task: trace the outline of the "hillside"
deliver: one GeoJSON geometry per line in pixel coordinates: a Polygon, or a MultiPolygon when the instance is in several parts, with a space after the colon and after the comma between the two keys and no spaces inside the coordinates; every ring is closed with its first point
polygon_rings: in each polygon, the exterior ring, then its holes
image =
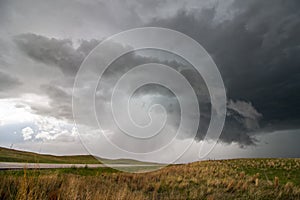
{"type": "MultiPolygon", "coordinates": [[[[36,153],[17,150],[0,147],[0,162],[8,162],[41,163],[47,163],[68,164],[100,164],[101,162],[92,156],[90,155],[83,155],[61,156],[57,156],[44,154],[40,154],[36,153]]],[[[105,163],[110,164],[145,164],[145,162],[135,161],[137,160],[122,159],[118,159],[114,160],[106,159],[101,158],[101,160],[105,160],[105,163]]]]}
{"type": "MultiPolygon", "coordinates": [[[[259,159],[240,159],[201,161],[194,163],[168,166],[160,170],[144,174],[134,174],[122,172],[109,168],[75,168],[75,167],[63,169],[5,170],[0,171],[0,199],[212,199],[280,199],[284,200],[289,199],[300,199],[300,159],[289,159],[261,158],[259,159]]],[[[28,162],[51,163],[99,163],[96,159],[88,155],[70,156],[56,156],[39,154],[15,150],[4,148],[0,148],[0,162],[28,162]]],[[[121,160],[107,160],[113,163],[122,163],[126,162],[139,163],[139,161],[121,160]]]]}
{"type": "Polygon", "coordinates": [[[0,162],[16,162],[37,163],[54,163],[83,164],[99,164],[99,161],[94,158],[94,157],[90,155],[86,155],[66,156],[56,156],[44,154],[39,154],[31,152],[28,152],[11,149],[0,147],[0,162]]]}
{"type": "Polygon", "coordinates": [[[223,160],[203,161],[182,165],[174,165],[166,167],[158,171],[142,174],[134,174],[121,172],[108,168],[100,168],[96,169],[84,168],[57,169],[49,170],[10,170],[0,171],[0,199],[130,199],[134,200],[151,199],[208,199],[212,200],[227,199],[280,199],[284,200],[291,199],[300,199],[300,159],[237,159],[233,160],[223,160]]]}

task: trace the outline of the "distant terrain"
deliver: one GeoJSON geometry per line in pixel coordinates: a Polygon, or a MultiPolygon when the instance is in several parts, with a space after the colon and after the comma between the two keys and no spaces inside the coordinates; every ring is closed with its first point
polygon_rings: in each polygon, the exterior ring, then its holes
{"type": "Polygon", "coordinates": [[[43,154],[39,154],[35,153],[22,151],[11,149],[0,147],[0,162],[16,162],[37,163],[54,163],[77,164],[97,164],[100,162],[92,156],[90,155],[86,155],[66,156],[56,156],[43,154]]]}
{"type": "MultiPolygon", "coordinates": [[[[36,153],[17,150],[0,147],[0,162],[9,162],[30,163],[41,163],[74,164],[100,164],[101,162],[91,155],[81,155],[61,156],[57,156],[44,154],[40,154],[36,153]]],[[[145,164],[145,162],[136,161],[136,160],[123,159],[119,159],[113,160],[101,158],[101,160],[105,161],[105,163],[110,164],[145,164]]]]}
{"type": "MultiPolygon", "coordinates": [[[[0,171],[0,199],[135,199],[139,200],[144,199],[208,199],[212,200],[223,199],[280,199],[284,200],[293,199],[300,199],[300,159],[286,159],[263,158],[259,159],[241,159],[201,161],[188,164],[174,165],[169,166],[157,171],[146,173],[135,174],[122,172],[109,168],[78,168],[74,167],[63,169],[43,169],[6,170],[0,171]]],[[[10,155],[12,161],[34,161],[34,159],[45,162],[55,162],[59,161],[64,162],[98,162],[91,157],[87,156],[63,157],[37,154],[5,149],[0,150],[1,160],[8,161],[10,155]],[[30,159],[30,155],[37,156],[30,159]]]]}

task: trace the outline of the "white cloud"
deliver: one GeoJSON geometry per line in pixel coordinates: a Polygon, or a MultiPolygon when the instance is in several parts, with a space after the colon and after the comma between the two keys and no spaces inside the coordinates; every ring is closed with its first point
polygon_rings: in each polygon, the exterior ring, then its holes
{"type": "Polygon", "coordinates": [[[19,99],[15,99],[11,98],[13,99],[1,99],[0,102],[0,123],[1,125],[12,124],[17,123],[30,122],[35,120],[36,116],[29,111],[26,107],[18,107],[17,105],[20,100],[19,99]]]}
{"type": "Polygon", "coordinates": [[[228,108],[233,110],[237,112],[244,117],[252,119],[257,119],[261,117],[263,116],[252,106],[251,102],[247,103],[249,102],[240,101],[238,100],[235,102],[231,100],[229,100],[228,104],[228,108]]]}
{"type": "Polygon", "coordinates": [[[42,131],[38,133],[35,137],[37,139],[47,140],[51,140],[55,139],[55,135],[51,135],[50,133],[45,131],[42,131]]]}
{"type": "Polygon", "coordinates": [[[22,129],[22,133],[24,140],[28,140],[32,139],[32,134],[33,136],[34,132],[32,129],[33,128],[27,127],[22,129]]]}
{"type": "Polygon", "coordinates": [[[38,120],[35,123],[38,129],[38,132],[34,139],[40,139],[44,141],[49,141],[72,142],[78,139],[77,135],[78,135],[76,128],[73,125],[66,122],[62,120],[59,120],[55,118],[51,117],[43,117],[38,120]]]}
{"type": "Polygon", "coordinates": [[[26,141],[31,140],[33,141],[37,139],[45,141],[47,140],[52,141],[62,141],[69,142],[78,139],[77,136],[76,130],[72,124],[67,122],[63,120],[57,119],[53,117],[48,117],[39,115],[33,112],[31,105],[35,104],[42,107],[48,107],[48,99],[45,97],[33,94],[23,94],[22,98],[0,99],[0,126],[3,126],[11,124],[17,124],[22,123],[33,124],[33,127],[27,127],[21,130],[22,137],[26,141]]]}

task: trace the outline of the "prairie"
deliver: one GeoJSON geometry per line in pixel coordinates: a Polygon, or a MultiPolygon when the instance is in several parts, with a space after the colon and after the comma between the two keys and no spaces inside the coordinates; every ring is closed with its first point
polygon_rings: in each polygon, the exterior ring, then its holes
{"type": "Polygon", "coordinates": [[[108,168],[98,168],[94,169],[86,168],[55,169],[47,170],[41,170],[37,169],[9,170],[0,171],[0,199],[212,199],[300,199],[300,159],[235,159],[231,160],[219,160],[201,161],[189,164],[175,165],[171,165],[160,170],[154,172],[134,174],[121,172],[108,168]]]}

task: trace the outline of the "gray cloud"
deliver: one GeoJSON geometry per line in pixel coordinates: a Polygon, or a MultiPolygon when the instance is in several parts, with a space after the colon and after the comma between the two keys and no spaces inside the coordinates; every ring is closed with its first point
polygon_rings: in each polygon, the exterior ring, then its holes
{"type": "Polygon", "coordinates": [[[65,39],[61,40],[53,38],[48,38],[43,36],[32,34],[22,34],[15,37],[15,41],[21,50],[27,55],[31,58],[37,61],[47,64],[55,66],[60,68],[64,74],[71,75],[75,75],[80,65],[83,60],[87,55],[99,42],[96,40],[92,40],[88,41],[84,40],[81,41],[81,45],[76,49],[74,48],[71,40],[65,39]]]}
{"type": "MultiPolygon", "coordinates": [[[[165,64],[179,71],[188,80],[195,91],[198,98],[201,111],[200,122],[197,135],[196,140],[203,140],[206,134],[210,120],[211,109],[209,93],[204,81],[191,65],[184,60],[166,52],[160,52],[160,54],[155,54],[155,50],[148,49],[137,52],[133,52],[119,58],[113,62],[104,74],[104,87],[97,91],[97,98],[103,103],[110,101],[110,95],[113,87],[121,76],[129,70],[136,66],[147,63],[160,63],[165,64]]],[[[91,48],[97,45],[98,41],[94,40],[88,41],[83,40],[77,49],[73,48],[71,40],[63,40],[51,39],[44,37],[31,34],[17,36],[16,41],[20,48],[28,56],[34,60],[59,67],[66,75],[74,75],[85,56],[90,52],[91,48]]],[[[246,133],[255,130],[251,127],[258,126],[258,120],[248,116],[258,114],[252,106],[244,102],[237,102],[236,104],[230,101],[229,107],[232,111],[232,115],[229,116],[221,138],[222,142],[237,142],[243,145],[253,144],[254,140],[246,133]]],[[[73,120],[71,104],[72,97],[71,90],[71,85],[67,86],[57,83],[41,85],[41,93],[47,95],[50,100],[48,108],[40,105],[29,105],[37,114],[56,117],[60,119],[73,120]]],[[[152,103],[158,102],[166,107],[168,114],[172,120],[171,124],[175,130],[179,123],[180,110],[178,102],[173,99],[173,95],[161,87],[156,85],[151,85],[140,89],[136,97],[139,97],[146,94],[153,95],[152,103]]],[[[120,44],[112,44],[112,52],[116,48],[123,48],[120,44]]],[[[93,79],[94,75],[92,71],[87,79],[93,79]]],[[[106,109],[102,106],[98,105],[98,109],[106,109]]],[[[84,110],[81,112],[89,112],[89,110],[84,110]]],[[[184,137],[191,137],[188,134],[184,137]]],[[[89,119],[86,120],[88,126],[89,119]]]]}
{"type": "Polygon", "coordinates": [[[257,142],[256,138],[250,134],[260,129],[260,121],[263,115],[255,109],[250,102],[246,102],[237,100],[238,101],[229,100],[227,106],[227,116],[225,126],[221,136],[221,140],[228,142],[238,142],[240,146],[248,145],[252,145],[257,142]]]}
{"type": "Polygon", "coordinates": [[[0,71],[0,92],[6,91],[11,89],[21,84],[21,83],[16,77],[12,76],[11,75],[4,72],[0,71]]]}
{"type": "MultiPolygon", "coordinates": [[[[147,49],[132,53],[125,56],[114,61],[107,72],[103,76],[109,79],[109,84],[102,84],[112,88],[118,79],[131,68],[141,64],[154,62],[157,63],[165,64],[177,70],[189,81],[195,92],[199,101],[200,113],[200,122],[197,134],[195,139],[198,141],[203,140],[206,134],[210,120],[211,112],[210,95],[203,79],[192,66],[181,58],[179,58],[166,52],[160,52],[159,57],[155,57],[154,50],[147,49]],[[137,56],[140,54],[150,56],[146,57],[137,56]]],[[[227,143],[237,142],[241,145],[251,145],[256,142],[255,138],[248,134],[249,133],[258,130],[260,126],[259,124],[262,116],[249,102],[229,100],[228,108],[229,112],[223,132],[221,136],[220,140],[227,143]]],[[[178,102],[174,101],[174,95],[163,87],[154,84],[150,84],[139,89],[136,94],[136,98],[140,98],[144,95],[153,95],[152,103],[158,103],[164,105],[169,116],[170,115],[173,120],[171,124],[175,130],[180,122],[178,118],[180,115],[180,110],[178,102]]],[[[109,101],[111,92],[106,90],[103,92],[98,92],[106,95],[106,100],[109,101]]],[[[181,138],[186,138],[191,137],[187,134],[181,138]]],[[[142,73],[135,76],[143,77],[142,73]]],[[[186,99],[188,102],[188,97],[186,99]]]]}
{"type": "MultiPolygon", "coordinates": [[[[256,0],[248,2],[237,0],[220,13],[220,7],[216,4],[213,8],[199,6],[203,4],[191,1],[184,6],[179,3],[164,1],[138,4],[123,3],[115,8],[126,20],[136,18],[132,23],[122,24],[122,20],[113,20],[113,25],[118,26],[118,30],[139,26],[143,20],[148,21],[147,26],[158,26],[175,29],[189,35],[205,47],[212,56],[220,70],[225,83],[229,99],[228,108],[228,114],[223,132],[220,140],[227,143],[236,142],[242,145],[248,145],[256,143],[255,136],[258,132],[282,129],[292,129],[299,128],[300,114],[299,106],[300,98],[299,94],[300,88],[300,61],[299,57],[300,49],[300,23],[299,2],[295,0],[285,1],[263,1],[256,0]],[[143,12],[146,8],[154,8],[154,14],[143,12]],[[126,7],[125,12],[121,11],[122,6],[126,7]],[[221,20],[219,16],[228,16],[221,20]]],[[[46,94],[50,99],[50,108],[32,107],[37,113],[70,119],[72,118],[70,105],[71,97],[69,92],[71,83],[82,61],[89,51],[98,44],[98,40],[82,40],[79,47],[75,48],[73,42],[69,39],[57,39],[35,34],[22,34],[15,37],[15,41],[22,52],[34,61],[59,68],[63,73],[69,77],[68,84],[64,82],[51,82],[39,88],[42,94],[46,94]]],[[[136,65],[155,61],[169,65],[178,70],[190,81],[198,96],[201,110],[201,119],[197,140],[202,140],[210,120],[210,107],[207,89],[203,81],[187,63],[179,63],[165,54],[161,57],[156,58],[152,53],[153,58],[134,55],[129,55],[116,61],[106,73],[107,83],[112,84],[122,74],[136,65]]],[[[147,87],[141,93],[151,93],[158,92],[164,99],[170,95],[156,87],[147,87]]],[[[86,8],[100,5],[89,1],[86,3],[79,1],[79,5],[84,4],[86,8]]],[[[107,91],[99,91],[101,101],[106,101],[105,93],[110,89],[106,87],[107,91]]],[[[103,3],[103,7],[112,8],[113,4],[108,6],[103,3]]],[[[26,8],[21,14],[28,14],[26,8]]],[[[81,24],[85,20],[79,20],[81,24]]]]}
{"type": "Polygon", "coordinates": [[[242,122],[246,128],[250,130],[254,130],[259,128],[259,124],[258,122],[259,120],[262,116],[262,114],[258,113],[258,111],[253,107],[251,103],[249,103],[241,101],[237,101],[235,102],[231,100],[229,100],[227,107],[229,111],[229,115],[236,113],[244,118],[242,122]]]}
{"type": "Polygon", "coordinates": [[[71,91],[68,92],[64,90],[64,89],[57,86],[51,85],[42,85],[41,88],[48,96],[50,99],[50,106],[49,110],[45,110],[43,111],[47,113],[42,113],[42,110],[36,110],[40,112],[39,114],[45,114],[49,116],[54,116],[59,119],[63,119],[72,121],[73,114],[72,113],[72,105],[71,103],[72,99],[72,95],[71,91]]]}
{"type": "MultiPolygon", "coordinates": [[[[300,61],[299,57],[300,49],[300,23],[299,2],[294,0],[288,1],[260,1],[256,0],[247,2],[243,1],[235,1],[228,11],[235,13],[232,18],[219,22],[215,20],[216,12],[216,8],[206,9],[199,11],[191,11],[181,10],[175,16],[164,19],[157,18],[148,25],[153,26],[160,26],[177,30],[182,32],[192,37],[205,47],[214,59],[221,72],[230,99],[239,99],[247,102],[251,102],[257,111],[263,115],[260,122],[261,131],[266,130],[287,129],[299,128],[300,111],[299,109],[300,95],[299,97],[300,85],[299,77],[300,71],[300,61]]],[[[226,126],[236,127],[231,124],[231,120],[227,120],[223,136],[231,133],[226,133],[226,126]]],[[[238,110],[234,112],[241,114],[238,110]]]]}

